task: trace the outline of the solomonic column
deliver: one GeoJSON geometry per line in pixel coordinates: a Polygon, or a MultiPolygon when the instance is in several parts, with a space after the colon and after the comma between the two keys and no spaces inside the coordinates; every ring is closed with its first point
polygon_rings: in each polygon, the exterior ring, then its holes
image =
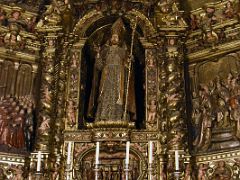
{"type": "Polygon", "coordinates": [[[183,49],[184,45],[184,40],[186,29],[186,24],[181,16],[182,12],[178,10],[178,3],[174,2],[169,2],[167,3],[159,3],[159,9],[157,9],[157,22],[160,33],[165,42],[164,43],[165,47],[163,53],[165,57],[162,57],[164,62],[162,63],[164,67],[162,72],[159,74],[163,74],[165,79],[164,88],[165,95],[161,98],[164,103],[165,109],[164,117],[166,117],[167,139],[166,143],[167,165],[168,179],[179,179],[184,169],[184,164],[186,156],[187,149],[186,144],[186,127],[185,93],[184,86],[184,53],[183,49]]]}

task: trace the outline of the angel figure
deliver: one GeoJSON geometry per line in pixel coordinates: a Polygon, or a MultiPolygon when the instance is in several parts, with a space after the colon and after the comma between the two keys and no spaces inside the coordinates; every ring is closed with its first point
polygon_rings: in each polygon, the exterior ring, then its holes
{"type": "Polygon", "coordinates": [[[50,119],[44,116],[43,119],[43,120],[39,128],[40,133],[42,134],[46,133],[46,130],[47,132],[50,127],[49,122],[50,124],[50,119]]]}
{"type": "Polygon", "coordinates": [[[151,100],[149,105],[148,106],[148,111],[149,109],[148,116],[148,122],[153,123],[155,121],[157,109],[156,101],[155,100],[151,100]]]}

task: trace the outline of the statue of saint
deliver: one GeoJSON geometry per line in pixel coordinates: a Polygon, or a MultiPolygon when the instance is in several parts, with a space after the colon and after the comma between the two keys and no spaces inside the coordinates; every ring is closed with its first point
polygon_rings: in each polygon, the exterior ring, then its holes
{"type": "Polygon", "coordinates": [[[122,20],[118,19],[112,26],[112,32],[110,40],[102,47],[98,48],[96,57],[95,62],[94,71],[94,75],[92,83],[92,87],[89,104],[88,111],[88,116],[95,118],[95,120],[100,121],[105,121],[109,120],[112,121],[125,120],[129,119],[134,120],[136,116],[135,113],[135,102],[134,83],[132,73],[132,69],[129,70],[129,65],[133,58],[130,58],[130,55],[126,45],[123,41],[122,35],[125,29],[122,20]]]}

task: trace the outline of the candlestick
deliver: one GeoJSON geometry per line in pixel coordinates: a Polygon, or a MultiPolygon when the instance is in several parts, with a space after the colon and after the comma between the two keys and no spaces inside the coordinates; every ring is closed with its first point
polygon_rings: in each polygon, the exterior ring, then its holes
{"type": "Polygon", "coordinates": [[[149,164],[152,164],[153,158],[153,143],[151,140],[149,143],[149,164]]]}
{"type": "Polygon", "coordinates": [[[99,153],[100,145],[98,141],[96,144],[96,157],[95,164],[98,165],[99,163],[99,153]]]}
{"type": "Polygon", "coordinates": [[[71,164],[71,150],[72,142],[69,142],[68,145],[67,158],[67,165],[71,164]]]}
{"type": "Polygon", "coordinates": [[[126,146],[126,159],[125,161],[126,167],[129,163],[129,153],[130,147],[130,143],[131,142],[127,141],[126,146]]]}
{"type": "Polygon", "coordinates": [[[177,149],[175,152],[175,170],[178,171],[179,171],[179,154],[177,149]]]}
{"type": "Polygon", "coordinates": [[[41,168],[41,151],[38,151],[37,158],[37,172],[40,172],[41,168]]]}
{"type": "Polygon", "coordinates": [[[152,180],[152,176],[153,170],[152,163],[149,163],[148,168],[148,180],[152,180]]]}
{"type": "Polygon", "coordinates": [[[95,180],[98,180],[98,173],[99,169],[98,164],[95,164],[95,170],[94,168],[95,174],[95,180]]]}
{"type": "Polygon", "coordinates": [[[125,180],[128,180],[128,175],[129,169],[128,164],[125,164],[125,180]]]}

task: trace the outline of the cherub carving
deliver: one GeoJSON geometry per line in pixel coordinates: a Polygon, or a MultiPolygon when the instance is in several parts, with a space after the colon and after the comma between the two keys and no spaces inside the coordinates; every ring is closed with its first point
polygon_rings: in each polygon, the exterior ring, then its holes
{"type": "Polygon", "coordinates": [[[151,100],[149,105],[148,106],[148,122],[152,124],[153,123],[154,123],[156,116],[157,108],[156,101],[155,100],[151,100]]]}
{"type": "Polygon", "coordinates": [[[43,120],[39,128],[39,132],[42,134],[47,133],[47,132],[50,127],[49,122],[50,124],[50,119],[45,116],[43,116],[43,120]]]}

